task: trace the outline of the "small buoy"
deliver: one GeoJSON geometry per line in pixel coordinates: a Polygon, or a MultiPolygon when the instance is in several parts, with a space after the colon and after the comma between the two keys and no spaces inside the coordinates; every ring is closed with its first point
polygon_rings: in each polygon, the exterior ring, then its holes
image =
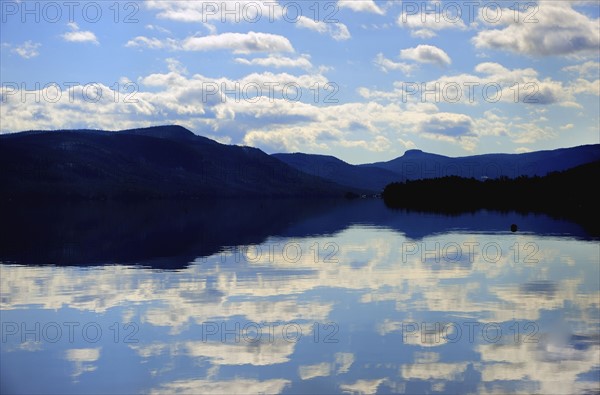
{"type": "Polygon", "coordinates": [[[512,224],[510,228],[511,230],[511,232],[515,232],[519,229],[518,228],[516,224],[512,224]]]}

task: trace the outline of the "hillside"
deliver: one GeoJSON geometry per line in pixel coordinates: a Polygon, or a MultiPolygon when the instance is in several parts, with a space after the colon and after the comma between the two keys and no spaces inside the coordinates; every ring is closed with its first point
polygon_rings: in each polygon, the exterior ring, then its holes
{"type": "Polygon", "coordinates": [[[315,155],[300,153],[285,154],[281,153],[272,155],[272,156],[305,173],[320,177],[342,185],[348,185],[359,189],[363,189],[375,192],[381,192],[386,185],[399,179],[399,175],[395,172],[384,169],[368,167],[364,167],[349,164],[333,156],[315,155]]]}
{"type": "Polygon", "coordinates": [[[361,165],[362,167],[383,169],[394,172],[400,175],[398,181],[437,178],[448,176],[454,176],[477,179],[506,177],[513,178],[521,176],[543,176],[551,172],[566,170],[583,164],[600,160],[600,144],[552,150],[518,154],[486,154],[454,158],[428,153],[418,150],[409,150],[402,156],[387,162],[381,162],[361,165]]]}
{"type": "Polygon", "coordinates": [[[87,130],[33,131],[0,136],[0,182],[3,186],[0,198],[84,198],[89,199],[118,198],[215,197],[232,196],[341,196],[349,190],[326,180],[300,172],[256,148],[225,145],[194,134],[181,126],[161,126],[115,132],[87,130]]]}
{"type": "Polygon", "coordinates": [[[600,160],[600,144],[521,154],[491,154],[454,158],[413,150],[391,161],[360,165],[352,165],[332,156],[298,153],[268,155],[257,148],[221,144],[205,137],[199,136],[180,126],[173,125],[118,131],[82,130],[34,131],[0,135],[0,181],[3,187],[0,193],[0,199],[13,199],[70,198],[83,199],[136,198],[261,197],[343,196],[348,192],[363,194],[380,193],[387,184],[400,181],[437,178],[447,176],[481,179],[505,177],[543,176],[551,172],[562,171],[587,163],[600,160]]]}
{"type": "Polygon", "coordinates": [[[389,183],[400,181],[437,178],[451,176],[480,179],[505,177],[514,178],[522,176],[543,176],[551,172],[566,170],[583,164],[600,160],[600,145],[587,145],[576,147],[519,154],[487,154],[454,158],[425,152],[418,150],[407,150],[403,156],[386,162],[356,165],[349,164],[333,156],[299,153],[279,153],[271,155],[296,169],[305,173],[318,176],[339,184],[378,193],[389,183]]]}

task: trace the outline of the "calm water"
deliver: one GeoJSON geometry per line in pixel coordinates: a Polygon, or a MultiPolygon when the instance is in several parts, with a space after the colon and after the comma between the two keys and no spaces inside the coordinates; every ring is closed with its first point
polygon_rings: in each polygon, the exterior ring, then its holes
{"type": "Polygon", "coordinates": [[[0,371],[2,393],[412,393],[598,393],[600,389],[600,245],[577,225],[540,215],[483,212],[453,216],[387,210],[379,199],[348,202],[297,202],[293,201],[200,203],[82,204],[62,207],[4,208],[0,243],[2,340],[0,371]],[[508,232],[511,223],[519,224],[519,233],[508,232]]]}

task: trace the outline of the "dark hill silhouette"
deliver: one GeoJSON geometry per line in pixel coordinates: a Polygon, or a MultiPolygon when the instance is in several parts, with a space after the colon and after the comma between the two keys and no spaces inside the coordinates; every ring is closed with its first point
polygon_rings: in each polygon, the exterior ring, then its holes
{"type": "Polygon", "coordinates": [[[180,126],[167,125],[112,132],[97,130],[30,131],[0,136],[0,199],[35,199],[68,197],[79,199],[134,198],[170,198],[248,196],[272,197],[277,196],[342,196],[349,192],[357,194],[381,192],[386,185],[395,181],[433,178],[449,175],[479,179],[504,177],[542,176],[554,171],[560,171],[600,159],[600,144],[522,154],[492,154],[455,158],[413,150],[406,151],[404,155],[391,161],[362,165],[351,165],[332,156],[303,154],[266,154],[257,148],[225,145],[204,137],[199,136],[180,126]]]}
{"type": "Polygon", "coordinates": [[[488,154],[454,158],[425,152],[416,149],[406,151],[402,156],[387,162],[380,162],[371,164],[351,165],[332,156],[299,153],[287,154],[273,154],[274,157],[303,172],[321,177],[340,184],[362,189],[367,189],[374,193],[380,193],[390,182],[454,176],[479,179],[504,177],[515,178],[521,176],[543,176],[551,172],[564,170],[600,159],[600,145],[585,145],[577,147],[520,154],[488,154]]]}
{"type": "Polygon", "coordinates": [[[176,140],[183,140],[194,141],[198,143],[204,140],[205,143],[210,144],[219,144],[214,141],[204,137],[195,134],[189,130],[179,125],[165,125],[163,126],[133,129],[120,131],[120,133],[127,134],[144,136],[176,140]]]}
{"type": "Polygon", "coordinates": [[[271,155],[289,165],[305,173],[321,177],[339,184],[351,186],[355,188],[367,190],[374,192],[381,192],[386,185],[399,179],[399,175],[395,172],[383,169],[367,167],[362,167],[349,164],[333,156],[304,154],[305,153],[297,153],[285,154],[281,153],[271,155]]]}
{"type": "Polygon", "coordinates": [[[0,136],[0,198],[8,199],[75,198],[95,199],[114,198],[148,198],[250,196],[342,196],[349,190],[332,182],[300,172],[256,148],[224,145],[197,135],[179,126],[162,126],[113,132],[90,130],[33,131],[0,136]]]}
{"type": "Polygon", "coordinates": [[[477,179],[506,177],[513,178],[521,176],[543,176],[551,172],[566,170],[583,164],[600,160],[600,145],[596,144],[545,151],[517,154],[486,154],[454,158],[445,156],[428,153],[418,150],[409,150],[402,156],[387,162],[382,162],[360,165],[367,168],[379,168],[395,172],[399,175],[398,181],[437,178],[448,176],[454,176],[477,179]]]}

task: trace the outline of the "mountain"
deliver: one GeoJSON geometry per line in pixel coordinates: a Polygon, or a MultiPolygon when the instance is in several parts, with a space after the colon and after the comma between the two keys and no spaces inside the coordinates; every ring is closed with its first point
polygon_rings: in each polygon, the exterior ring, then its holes
{"type": "Polygon", "coordinates": [[[305,153],[292,153],[290,154],[281,153],[271,155],[296,169],[305,173],[326,179],[341,185],[347,185],[358,189],[362,189],[375,192],[381,192],[386,185],[399,179],[399,174],[389,170],[372,167],[363,167],[349,164],[333,156],[304,154],[305,153]]]}
{"type": "Polygon", "coordinates": [[[303,173],[256,148],[225,145],[194,134],[181,126],[160,126],[114,132],[94,130],[30,131],[0,136],[0,198],[100,198],[144,198],[234,196],[341,196],[351,190],[324,179],[303,173]]]}
{"type": "Polygon", "coordinates": [[[449,175],[475,179],[528,176],[542,176],[554,171],[561,171],[583,164],[600,160],[600,144],[521,154],[491,154],[453,158],[412,149],[392,161],[353,166],[332,156],[297,153],[268,155],[257,148],[226,145],[195,134],[181,126],[171,125],[118,131],[85,130],[33,131],[0,135],[0,199],[68,197],[90,199],[119,198],[228,197],[275,197],[342,196],[348,192],[361,194],[381,192],[385,186],[393,182],[409,180],[435,178],[449,175]]]}
{"type": "Polygon", "coordinates": [[[600,160],[600,144],[519,154],[488,154],[454,158],[425,152],[415,149],[406,151],[404,155],[390,161],[358,165],[351,165],[332,156],[299,153],[287,154],[278,153],[271,155],[302,172],[324,178],[335,183],[373,192],[381,192],[386,185],[392,182],[453,176],[478,179],[506,177],[513,178],[521,176],[543,176],[551,172],[561,171],[584,164],[600,160]]]}
{"type": "Polygon", "coordinates": [[[522,176],[543,176],[551,172],[561,171],[595,161],[600,160],[600,144],[544,151],[518,154],[487,154],[454,158],[428,153],[418,150],[409,150],[402,156],[387,162],[382,162],[360,165],[365,168],[379,168],[394,172],[400,175],[399,181],[435,178],[447,176],[456,176],[466,178],[497,178],[504,176],[511,178],[522,176]]]}

